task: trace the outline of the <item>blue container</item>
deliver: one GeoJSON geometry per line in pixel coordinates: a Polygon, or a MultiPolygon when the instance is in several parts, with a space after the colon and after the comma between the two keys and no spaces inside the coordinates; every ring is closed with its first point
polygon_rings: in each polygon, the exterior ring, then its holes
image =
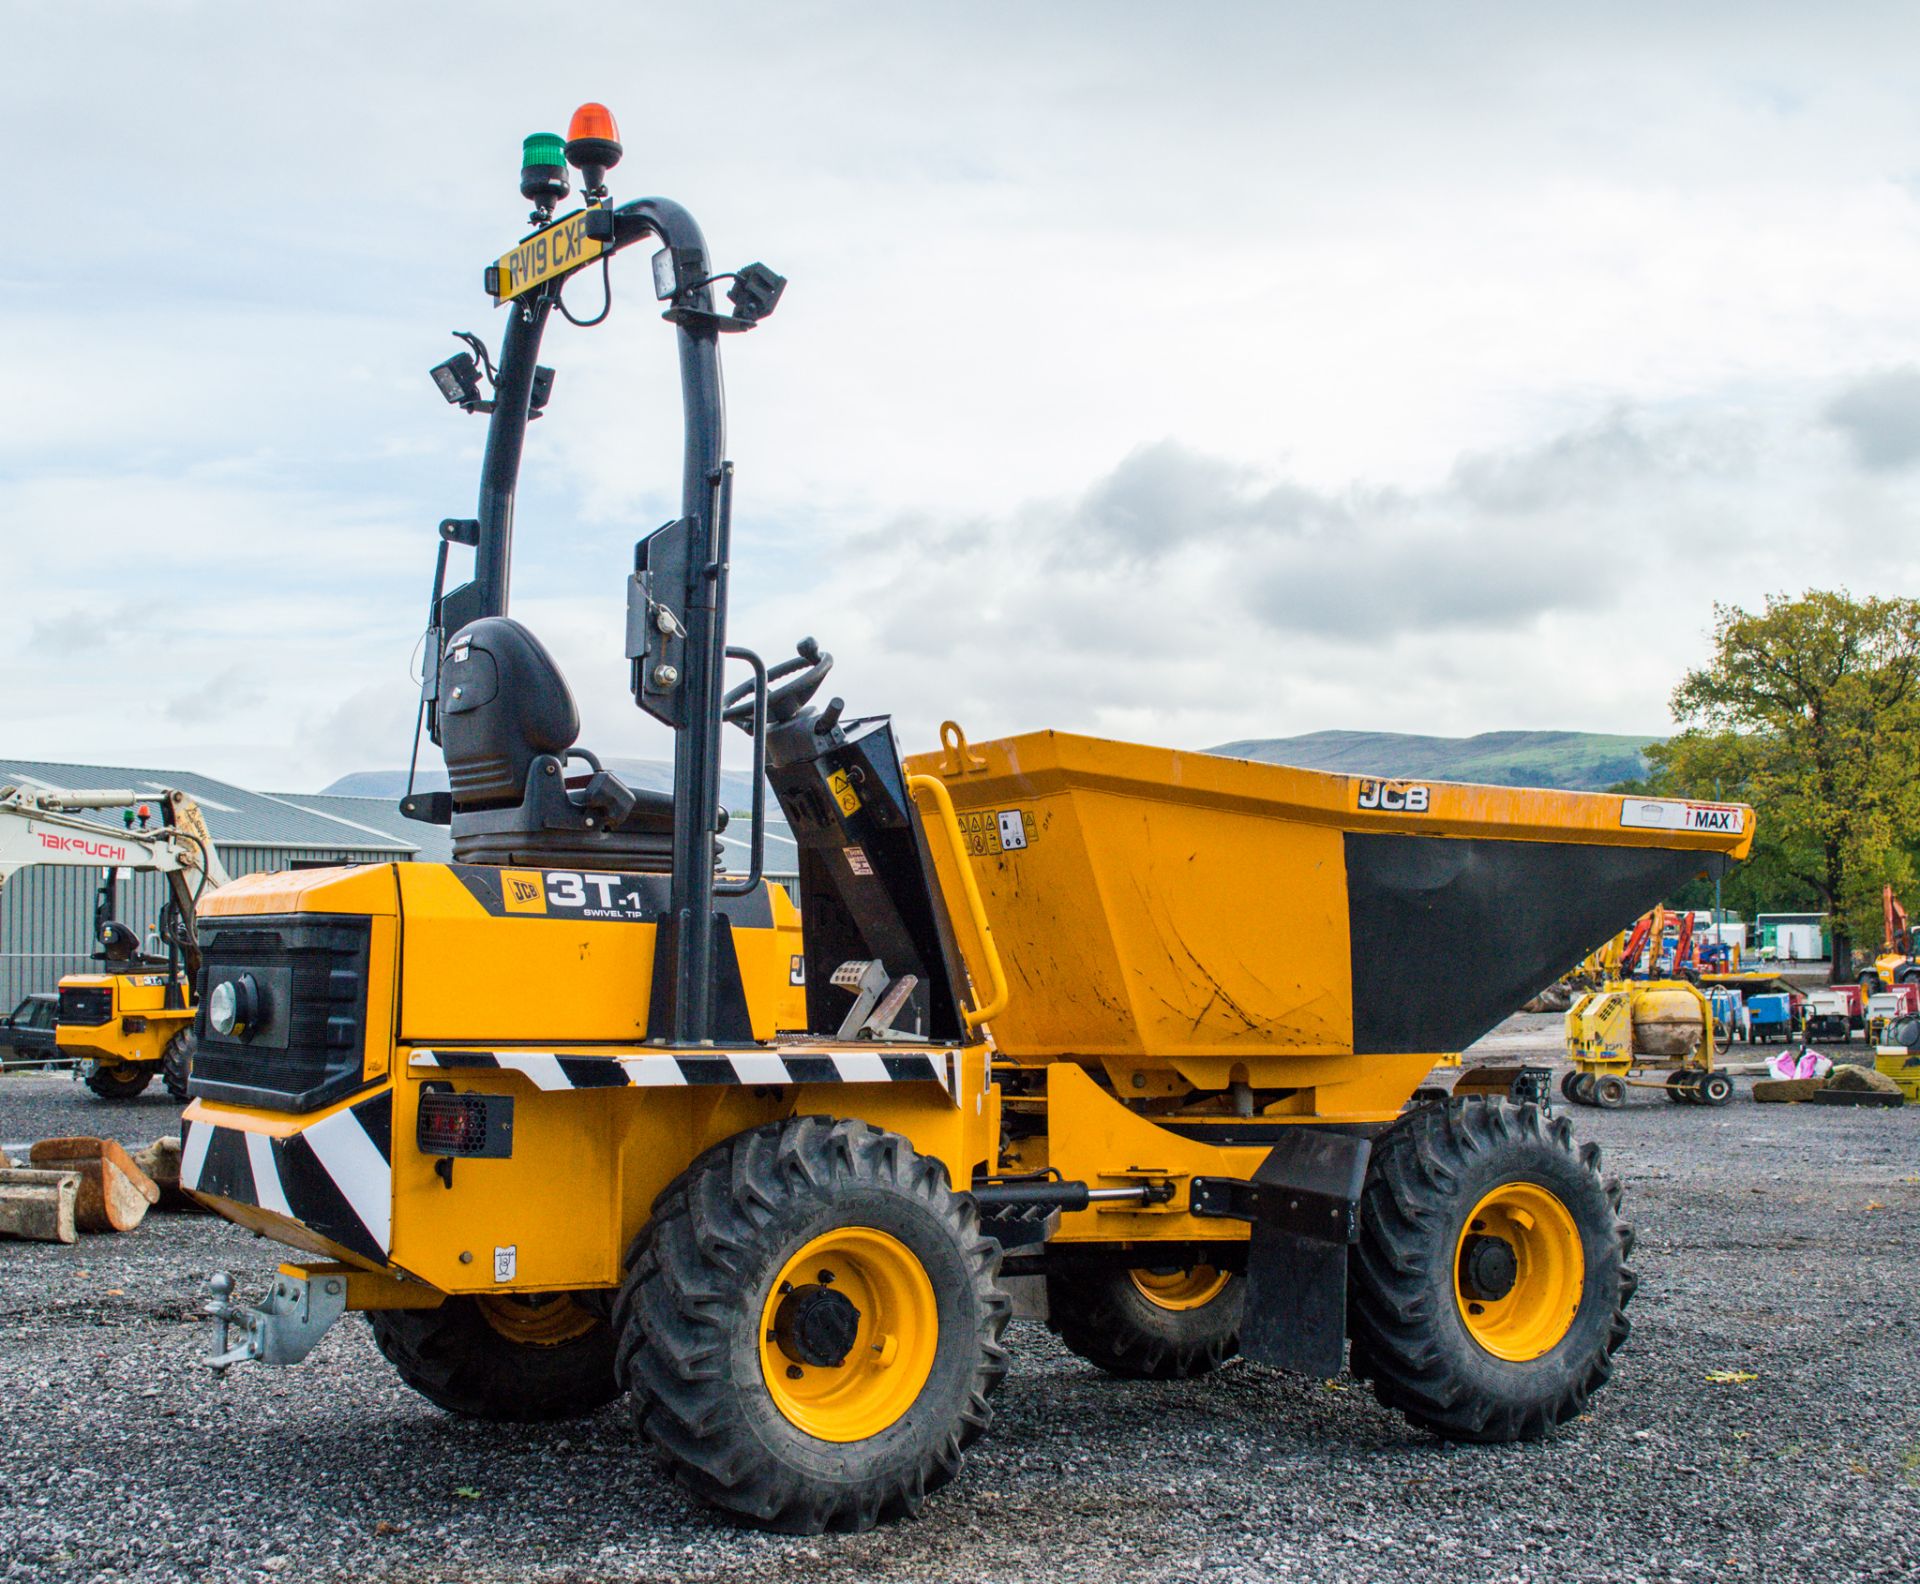
{"type": "Polygon", "coordinates": [[[1784,993],[1748,996],[1747,1003],[1749,1038],[1765,1040],[1777,1035],[1783,1037],[1790,1032],[1791,998],[1784,993]]]}

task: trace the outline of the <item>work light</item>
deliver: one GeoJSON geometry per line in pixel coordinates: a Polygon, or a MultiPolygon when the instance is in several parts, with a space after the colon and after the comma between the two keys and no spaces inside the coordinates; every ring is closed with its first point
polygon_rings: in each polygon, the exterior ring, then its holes
{"type": "Polygon", "coordinates": [[[444,398],[449,404],[458,405],[471,410],[482,401],[479,369],[470,353],[462,352],[431,369],[430,374],[444,398]]]}

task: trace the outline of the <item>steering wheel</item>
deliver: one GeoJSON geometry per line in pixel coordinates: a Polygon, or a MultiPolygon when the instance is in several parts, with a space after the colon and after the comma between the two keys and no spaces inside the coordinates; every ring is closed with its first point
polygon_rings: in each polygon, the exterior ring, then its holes
{"type": "MultiPolygon", "coordinates": [[[[769,724],[783,724],[792,720],[815,694],[834,665],[832,654],[822,651],[814,638],[808,637],[798,642],[796,656],[774,665],[767,671],[769,724]]],[[[754,681],[750,678],[726,692],[723,702],[723,719],[752,734],[754,727],[754,681]]]]}

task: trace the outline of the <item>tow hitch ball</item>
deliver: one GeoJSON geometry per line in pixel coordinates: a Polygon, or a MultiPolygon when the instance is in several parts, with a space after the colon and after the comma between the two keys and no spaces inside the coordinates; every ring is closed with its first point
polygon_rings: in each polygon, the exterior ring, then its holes
{"type": "Polygon", "coordinates": [[[233,1302],[234,1279],[227,1271],[213,1272],[208,1281],[209,1298],[202,1308],[211,1325],[212,1352],[201,1361],[219,1374],[235,1363],[257,1360],[269,1364],[294,1364],[304,1359],[325,1333],[346,1311],[346,1281],[340,1276],[301,1277],[278,1272],[268,1294],[257,1307],[233,1302]],[[242,1332],[237,1342],[232,1338],[235,1326],[242,1332]]]}

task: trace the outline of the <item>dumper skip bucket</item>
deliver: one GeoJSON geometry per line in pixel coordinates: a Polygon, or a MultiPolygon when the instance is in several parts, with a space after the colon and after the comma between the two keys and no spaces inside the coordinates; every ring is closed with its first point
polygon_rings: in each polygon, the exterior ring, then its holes
{"type": "MultiPolygon", "coordinates": [[[[909,760],[910,772],[938,777],[948,789],[1012,993],[991,1027],[997,1051],[1013,1060],[1177,1060],[1184,1070],[1254,1061],[1272,1079],[1272,1059],[1456,1053],[1607,939],[1688,880],[1749,851],[1754,821],[1749,808],[1596,794],[1352,777],[1042,731],[973,745],[949,722],[939,751],[909,760]]],[[[932,848],[969,963],[981,961],[934,798],[920,800],[932,848]]]]}

